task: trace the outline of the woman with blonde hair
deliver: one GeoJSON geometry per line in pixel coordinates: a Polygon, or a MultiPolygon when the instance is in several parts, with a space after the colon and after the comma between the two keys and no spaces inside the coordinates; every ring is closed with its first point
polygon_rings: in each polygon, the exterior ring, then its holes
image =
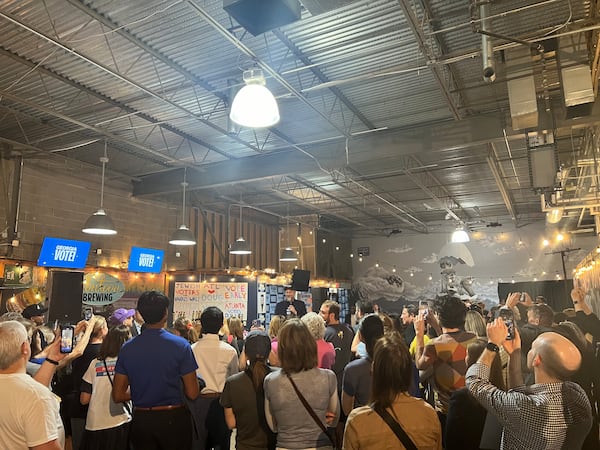
{"type": "Polygon", "coordinates": [[[244,345],[244,329],[243,324],[241,319],[237,317],[231,317],[227,319],[229,331],[229,335],[227,337],[227,342],[235,348],[240,354],[244,345]]]}
{"type": "Polygon", "coordinates": [[[331,370],[317,368],[317,343],[306,326],[300,319],[293,318],[287,320],[278,334],[278,352],[282,370],[272,372],[266,376],[264,383],[266,420],[272,430],[277,433],[277,447],[288,449],[332,449],[332,444],[327,434],[323,431],[327,426],[335,427],[339,419],[340,408],[337,390],[337,377],[331,370]]]}
{"type": "Polygon", "coordinates": [[[318,361],[318,367],[325,369],[332,369],[335,362],[336,353],[333,344],[324,340],[325,330],[325,322],[321,316],[314,312],[310,312],[302,316],[301,321],[307,326],[317,345],[318,361]]]}
{"type": "Polygon", "coordinates": [[[466,314],[464,327],[466,331],[473,333],[479,338],[487,339],[486,328],[486,322],[482,315],[478,312],[474,310],[469,310],[466,314]]]}
{"type": "Polygon", "coordinates": [[[280,329],[286,320],[285,316],[276,315],[271,318],[268,330],[268,334],[271,340],[271,347],[272,351],[269,360],[271,365],[274,366],[279,367],[280,365],[278,354],[278,334],[280,329]]]}

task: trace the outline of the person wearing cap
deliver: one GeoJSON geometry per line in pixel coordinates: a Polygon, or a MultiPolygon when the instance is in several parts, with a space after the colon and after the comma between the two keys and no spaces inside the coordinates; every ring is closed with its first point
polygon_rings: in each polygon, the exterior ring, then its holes
{"type": "Polygon", "coordinates": [[[47,340],[43,332],[36,328],[41,326],[45,324],[45,319],[44,315],[49,309],[40,303],[36,304],[28,305],[22,312],[21,314],[24,318],[29,320],[35,325],[36,329],[33,331],[34,335],[32,339],[39,339],[40,347],[41,349],[45,348],[48,344],[47,340]]]}
{"type": "Polygon", "coordinates": [[[266,375],[272,371],[267,362],[271,349],[271,342],[268,334],[260,329],[249,332],[242,352],[248,364],[244,371],[227,378],[221,397],[220,402],[224,409],[225,419],[229,429],[237,428],[236,443],[236,449],[240,450],[261,448],[270,450],[275,448],[276,436],[268,427],[265,416],[263,382],[266,375]]]}
{"type": "Polygon", "coordinates": [[[120,325],[124,325],[130,328],[133,324],[133,318],[135,314],[135,309],[118,308],[118,309],[114,311],[111,315],[108,320],[108,324],[110,328],[120,325]]]}
{"type": "Polygon", "coordinates": [[[289,286],[285,287],[285,299],[282,301],[277,303],[275,311],[275,315],[279,315],[289,317],[303,317],[306,313],[306,306],[304,302],[300,300],[295,300],[296,291],[289,286]]]}
{"type": "Polygon", "coordinates": [[[44,316],[49,309],[40,303],[36,303],[38,304],[33,304],[26,307],[22,312],[22,316],[27,319],[31,320],[37,326],[43,325],[45,323],[44,316]]]}

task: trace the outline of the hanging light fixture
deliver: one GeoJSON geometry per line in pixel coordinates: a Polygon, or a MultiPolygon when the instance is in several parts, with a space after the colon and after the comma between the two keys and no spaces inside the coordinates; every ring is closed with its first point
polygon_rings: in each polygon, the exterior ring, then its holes
{"type": "Polygon", "coordinates": [[[88,218],[82,230],[82,233],[98,235],[115,235],[117,232],[111,218],[106,213],[103,207],[104,182],[105,178],[105,166],[108,161],[107,154],[107,143],[105,140],[104,150],[104,154],[100,159],[102,166],[101,192],[100,195],[100,208],[88,218]]]}
{"type": "Polygon", "coordinates": [[[246,85],[239,90],[232,103],[229,116],[232,121],[239,125],[251,128],[264,128],[272,126],[279,122],[280,118],[278,106],[274,96],[266,86],[266,82],[261,69],[251,69],[243,72],[243,78],[246,85]]]}
{"type": "Polygon", "coordinates": [[[282,252],[279,260],[282,262],[290,262],[297,261],[298,259],[295,251],[291,248],[290,243],[289,234],[290,236],[289,225],[289,203],[288,201],[287,208],[286,233],[287,233],[287,245],[282,252]]]}
{"type": "Polygon", "coordinates": [[[171,245],[188,246],[196,245],[196,241],[194,236],[190,229],[185,225],[186,217],[186,207],[185,198],[186,188],[188,184],[186,181],[186,168],[184,168],[184,178],[181,184],[183,193],[182,212],[182,223],[178,229],[174,232],[169,242],[171,245]]]}
{"type": "Polygon", "coordinates": [[[240,211],[239,234],[240,237],[230,246],[229,253],[236,255],[248,255],[252,253],[249,243],[246,242],[242,235],[242,207],[241,203],[239,207],[240,211]]]}
{"type": "Polygon", "coordinates": [[[465,243],[470,241],[469,234],[468,236],[467,230],[466,232],[462,226],[458,228],[452,233],[451,240],[452,243],[465,243]]]}

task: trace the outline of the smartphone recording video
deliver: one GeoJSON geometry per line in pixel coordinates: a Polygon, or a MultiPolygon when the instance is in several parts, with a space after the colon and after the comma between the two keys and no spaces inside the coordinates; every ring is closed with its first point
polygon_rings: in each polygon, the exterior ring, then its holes
{"type": "Polygon", "coordinates": [[[508,331],[507,335],[506,340],[513,340],[515,336],[514,314],[512,310],[508,308],[500,308],[499,311],[499,317],[501,317],[507,327],[508,331]]]}
{"type": "Polygon", "coordinates": [[[89,321],[93,316],[93,308],[89,306],[85,306],[84,308],[83,306],[83,316],[84,320],[89,321]]]}
{"type": "Polygon", "coordinates": [[[61,330],[60,353],[70,353],[73,351],[74,329],[72,326],[61,326],[61,330]]]}
{"type": "Polygon", "coordinates": [[[419,302],[419,309],[420,313],[422,310],[422,315],[423,319],[426,319],[428,315],[429,311],[429,306],[428,302],[424,301],[420,301],[422,302],[419,302]]]}

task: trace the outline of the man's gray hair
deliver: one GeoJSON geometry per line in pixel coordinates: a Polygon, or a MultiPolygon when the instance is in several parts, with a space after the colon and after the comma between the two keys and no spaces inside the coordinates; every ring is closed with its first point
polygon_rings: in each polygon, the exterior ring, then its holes
{"type": "Polygon", "coordinates": [[[20,322],[15,321],[0,322],[0,370],[5,370],[8,368],[22,357],[21,348],[23,343],[28,341],[28,335],[24,326],[20,322]]]}

